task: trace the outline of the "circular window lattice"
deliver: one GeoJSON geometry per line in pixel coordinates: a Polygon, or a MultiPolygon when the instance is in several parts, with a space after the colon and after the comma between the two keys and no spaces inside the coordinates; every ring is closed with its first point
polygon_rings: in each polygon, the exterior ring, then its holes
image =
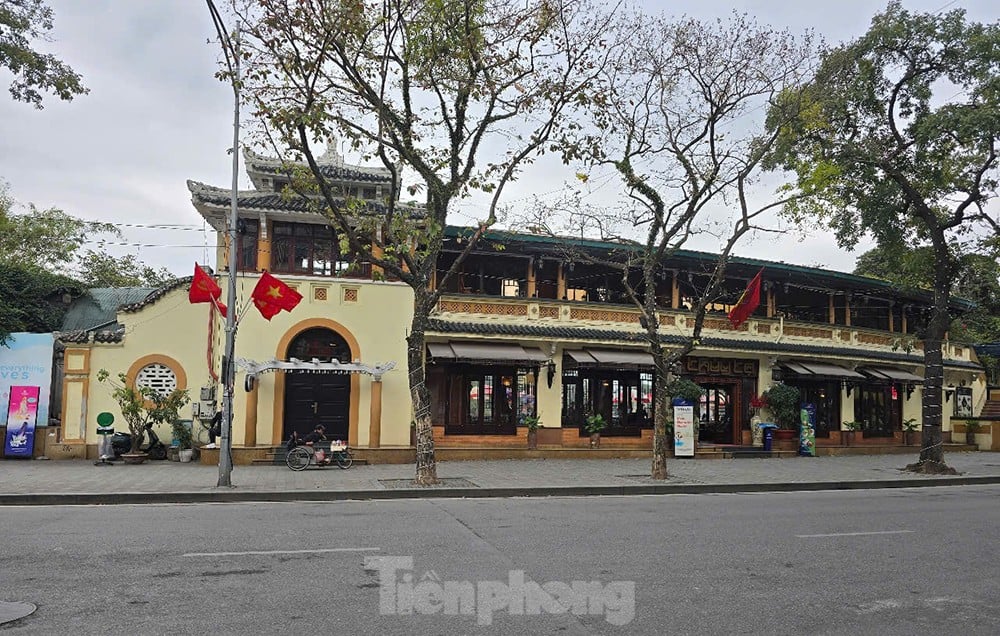
{"type": "Polygon", "coordinates": [[[169,395],[178,388],[176,375],[172,369],[165,365],[158,363],[153,363],[142,368],[138,373],[136,377],[136,386],[148,388],[160,395],[165,397],[169,395]]]}

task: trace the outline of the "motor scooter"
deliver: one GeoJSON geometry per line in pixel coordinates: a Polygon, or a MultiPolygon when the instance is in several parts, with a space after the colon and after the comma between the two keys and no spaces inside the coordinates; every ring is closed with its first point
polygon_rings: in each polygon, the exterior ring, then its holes
{"type": "MultiPolygon", "coordinates": [[[[167,453],[167,449],[154,431],[151,424],[147,424],[145,433],[146,443],[144,446],[140,446],[139,452],[146,453],[151,460],[162,460],[166,459],[167,453]]],[[[121,432],[115,432],[112,437],[112,447],[117,460],[122,454],[130,453],[132,445],[132,437],[129,433],[121,432]]]]}

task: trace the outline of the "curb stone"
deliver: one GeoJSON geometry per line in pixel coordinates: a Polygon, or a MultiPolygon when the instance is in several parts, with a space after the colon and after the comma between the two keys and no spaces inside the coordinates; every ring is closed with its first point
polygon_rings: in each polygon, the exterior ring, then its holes
{"type": "Polygon", "coordinates": [[[111,505],[198,503],[295,502],[420,499],[621,496],[648,495],[761,493],[772,492],[804,492],[830,490],[888,489],[1000,484],[1000,475],[878,480],[847,480],[812,482],[745,483],[720,484],[640,484],[550,487],[520,487],[462,488],[454,487],[340,490],[260,491],[226,489],[180,492],[55,493],[0,494],[0,506],[111,505]]]}

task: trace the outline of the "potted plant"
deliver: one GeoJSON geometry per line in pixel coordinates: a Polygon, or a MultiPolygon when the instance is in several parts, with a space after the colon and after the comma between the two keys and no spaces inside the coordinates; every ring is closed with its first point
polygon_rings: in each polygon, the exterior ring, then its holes
{"type": "Polygon", "coordinates": [[[532,450],[537,449],[537,431],[540,425],[540,418],[535,415],[526,415],[523,420],[524,424],[527,428],[527,440],[528,448],[532,450]]]}
{"type": "Polygon", "coordinates": [[[585,429],[590,435],[590,447],[595,448],[600,446],[600,432],[606,428],[606,422],[603,416],[600,413],[588,415],[585,420],[585,429]]]}
{"type": "Polygon", "coordinates": [[[784,384],[776,384],[764,392],[762,396],[779,430],[775,432],[778,439],[792,439],[800,423],[800,392],[797,388],[784,384]]]}
{"type": "Polygon", "coordinates": [[[902,424],[904,435],[904,444],[908,446],[914,445],[916,438],[916,433],[919,427],[918,419],[914,418],[907,418],[902,424]]]}
{"type": "Polygon", "coordinates": [[[174,439],[178,441],[178,457],[180,462],[186,463],[192,461],[193,451],[193,440],[191,428],[188,422],[181,420],[174,420],[172,423],[172,431],[174,439]]]}
{"type": "Polygon", "coordinates": [[[123,418],[128,425],[131,437],[131,445],[130,452],[122,456],[127,463],[141,463],[148,457],[141,450],[147,429],[158,424],[172,423],[178,419],[180,409],[190,401],[186,390],[175,390],[168,395],[163,395],[148,387],[136,386],[130,382],[124,373],[119,373],[116,380],[111,379],[110,372],[101,368],[97,377],[99,382],[108,384],[112,389],[112,397],[118,404],[123,418]]]}
{"type": "Polygon", "coordinates": [[[857,432],[861,431],[863,427],[863,422],[855,421],[846,421],[843,423],[845,430],[843,434],[845,445],[850,445],[854,442],[857,432]]]}

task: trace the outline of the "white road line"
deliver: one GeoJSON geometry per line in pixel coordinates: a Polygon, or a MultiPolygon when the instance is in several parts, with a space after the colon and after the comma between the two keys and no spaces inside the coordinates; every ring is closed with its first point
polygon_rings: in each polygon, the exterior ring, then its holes
{"type": "Polygon", "coordinates": [[[912,533],[916,531],[910,530],[897,530],[893,531],[881,531],[857,532],[821,534],[795,535],[798,538],[818,538],[841,537],[863,536],[878,535],[888,535],[912,533]]]}
{"type": "Polygon", "coordinates": [[[257,551],[227,552],[201,553],[187,553],[180,556],[184,557],[213,557],[236,556],[261,555],[311,554],[347,552],[364,552],[379,551],[381,548],[373,547],[360,547],[358,548],[341,548],[319,549],[289,550],[257,551]]]}

